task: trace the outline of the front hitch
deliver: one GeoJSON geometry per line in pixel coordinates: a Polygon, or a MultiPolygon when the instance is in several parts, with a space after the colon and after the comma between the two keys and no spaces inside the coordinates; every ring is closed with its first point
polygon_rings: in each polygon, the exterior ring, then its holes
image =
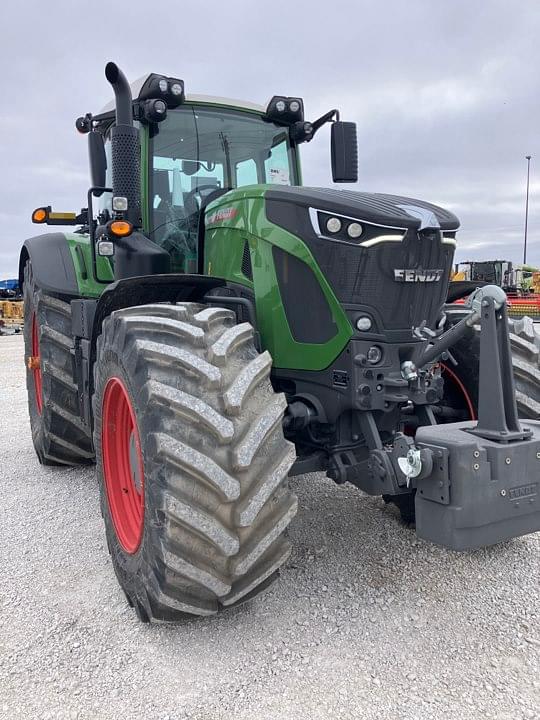
{"type": "Polygon", "coordinates": [[[436,358],[435,349],[448,348],[447,341],[450,334],[453,342],[465,332],[467,327],[479,321],[481,325],[478,422],[463,422],[420,427],[416,434],[415,443],[418,449],[431,452],[434,460],[431,474],[416,479],[416,532],[421,537],[454,550],[472,549],[501,542],[511,538],[540,530],[540,422],[518,420],[505,299],[501,289],[487,286],[478,290],[472,299],[470,315],[438,339],[424,354],[423,361],[429,362],[436,358]]]}

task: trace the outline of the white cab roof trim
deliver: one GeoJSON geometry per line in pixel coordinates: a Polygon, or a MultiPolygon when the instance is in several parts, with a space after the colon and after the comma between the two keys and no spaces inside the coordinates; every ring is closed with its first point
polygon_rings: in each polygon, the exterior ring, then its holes
{"type": "MultiPolygon", "coordinates": [[[[248,110],[262,114],[265,114],[266,110],[265,106],[241,100],[216,96],[192,94],[186,94],[186,102],[199,103],[230,106],[248,110]]],[[[149,75],[144,75],[130,84],[133,99],[137,99],[144,83],[149,75]]],[[[115,110],[115,103],[112,99],[107,105],[100,110],[99,115],[115,110]]]]}

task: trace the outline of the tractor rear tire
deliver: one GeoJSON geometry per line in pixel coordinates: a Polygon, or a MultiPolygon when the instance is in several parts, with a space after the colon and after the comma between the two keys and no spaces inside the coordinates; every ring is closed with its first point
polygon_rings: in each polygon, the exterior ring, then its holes
{"type": "Polygon", "coordinates": [[[518,320],[510,320],[510,335],[512,350],[514,374],[516,389],[516,396],[519,417],[540,420],[540,331],[529,316],[518,320]]]}
{"type": "Polygon", "coordinates": [[[93,462],[94,454],[90,432],[80,419],[78,393],[72,374],[72,359],[71,308],[69,302],[47,294],[37,286],[33,276],[31,262],[27,261],[24,272],[24,330],[26,377],[30,422],[33,444],[40,463],[46,465],[75,465],[93,462]]]}
{"type": "Polygon", "coordinates": [[[179,621],[187,615],[209,615],[250,598],[267,588],[291,553],[285,532],[297,509],[297,499],[288,489],[287,474],[295,458],[294,447],[283,437],[282,418],[285,407],[284,395],[275,393],[269,381],[271,358],[267,351],[259,355],[253,343],[253,328],[247,323],[237,324],[234,313],[226,309],[185,303],[147,305],[116,311],[104,321],[95,363],[94,433],[103,517],[114,570],[129,602],[143,621],[179,621]]]}

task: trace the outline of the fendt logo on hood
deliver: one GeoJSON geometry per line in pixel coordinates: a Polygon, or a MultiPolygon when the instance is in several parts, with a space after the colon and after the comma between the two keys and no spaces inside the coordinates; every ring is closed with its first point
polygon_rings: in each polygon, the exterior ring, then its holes
{"type": "Polygon", "coordinates": [[[426,283],[437,282],[441,280],[444,274],[444,269],[394,269],[394,281],[401,282],[414,283],[419,282],[426,283]]]}

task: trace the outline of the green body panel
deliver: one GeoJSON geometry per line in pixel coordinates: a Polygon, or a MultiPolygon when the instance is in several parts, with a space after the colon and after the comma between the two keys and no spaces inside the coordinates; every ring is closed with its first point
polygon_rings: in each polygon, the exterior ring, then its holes
{"type": "MultiPolygon", "coordinates": [[[[263,185],[254,185],[231,191],[209,205],[206,216],[205,251],[204,265],[205,274],[219,277],[254,288],[258,325],[263,348],[271,352],[275,367],[292,369],[321,370],[329,366],[346,346],[353,333],[349,320],[335,296],[307,246],[301,239],[268,221],[265,211],[265,192],[273,186],[263,185]],[[325,344],[309,344],[296,342],[291,333],[281,299],[272,253],[272,246],[278,247],[306,263],[317,278],[331,310],[337,329],[336,335],[325,344]],[[253,284],[241,273],[241,262],[245,240],[249,243],[253,276],[253,284]]],[[[303,302],[300,295],[297,302],[303,302]]]]}
{"type": "Polygon", "coordinates": [[[98,274],[105,282],[97,282],[94,278],[92,270],[92,256],[89,235],[85,235],[72,233],[65,233],[66,240],[68,244],[73,262],[80,294],[83,297],[95,298],[100,296],[103,291],[107,286],[107,282],[112,282],[114,279],[114,273],[108,258],[97,256],[96,260],[98,274]],[[84,261],[84,267],[83,267],[78,253],[76,249],[78,246],[81,250],[84,261]]]}

